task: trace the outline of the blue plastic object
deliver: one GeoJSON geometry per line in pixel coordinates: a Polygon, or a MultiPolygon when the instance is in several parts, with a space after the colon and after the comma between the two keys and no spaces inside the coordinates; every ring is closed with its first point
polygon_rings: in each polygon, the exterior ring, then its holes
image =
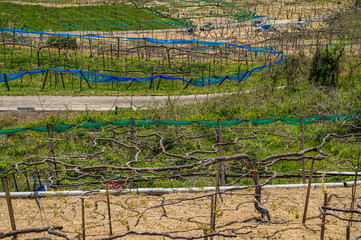
{"type": "Polygon", "coordinates": [[[35,192],[39,192],[48,191],[48,189],[47,184],[43,184],[45,185],[42,185],[36,188],[35,191],[35,192]]]}

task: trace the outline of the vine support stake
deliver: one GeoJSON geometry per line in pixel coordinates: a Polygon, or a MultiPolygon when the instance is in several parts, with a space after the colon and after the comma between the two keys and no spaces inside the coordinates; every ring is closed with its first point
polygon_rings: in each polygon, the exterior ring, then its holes
{"type": "Polygon", "coordinates": [[[44,90],[47,78],[48,77],[49,69],[46,70],[46,75],[43,83],[42,90],[44,90]]]}
{"type": "Polygon", "coordinates": [[[315,160],[312,160],[312,163],[309,177],[307,191],[305,204],[303,218],[302,223],[305,224],[306,220],[308,206],[310,193],[311,186],[313,173],[315,160]]]}
{"type": "MultiPolygon", "coordinates": [[[[47,125],[48,133],[49,142],[48,151],[48,158],[52,160],[54,159],[54,144],[53,129],[53,125],[54,124],[50,123],[47,125]]],[[[53,176],[52,175],[52,169],[51,164],[52,163],[48,162],[49,172],[49,177],[53,176]]],[[[54,164],[55,172],[57,175],[57,167],[55,161],[54,164]]]]}
{"type": "Polygon", "coordinates": [[[85,240],[86,239],[85,232],[85,207],[84,198],[81,198],[81,204],[82,220],[82,240],[85,240]]]}
{"type": "Polygon", "coordinates": [[[18,187],[16,180],[16,178],[15,173],[12,174],[13,178],[16,191],[17,192],[19,192],[18,187]]]}
{"type": "MultiPolygon", "coordinates": [[[[130,162],[131,162],[130,166],[133,167],[133,163],[132,163],[134,159],[134,149],[133,149],[135,134],[134,125],[134,118],[131,118],[130,131],[130,142],[132,146],[130,149],[130,162]]],[[[129,189],[132,189],[134,186],[133,172],[132,170],[130,174],[129,185],[129,189]]]]}
{"type": "MultiPolygon", "coordinates": [[[[16,231],[16,227],[14,213],[12,204],[11,199],[10,192],[8,184],[8,181],[6,176],[3,176],[2,179],[3,187],[6,194],[6,197],[7,203],[10,219],[10,220],[12,231],[16,231]]],[[[14,239],[18,238],[16,237],[18,236],[14,235],[14,239]]]]}
{"type": "Polygon", "coordinates": [[[110,201],[109,194],[109,190],[106,191],[107,203],[108,214],[109,226],[109,236],[110,236],[114,235],[112,233],[112,227],[111,216],[110,201]]]}
{"type": "Polygon", "coordinates": [[[6,86],[8,90],[9,91],[10,91],[9,84],[8,83],[6,74],[2,74],[4,75],[4,79],[6,86]]]}
{"type": "MultiPolygon", "coordinates": [[[[219,151],[219,157],[222,157],[223,155],[223,147],[222,145],[223,141],[222,130],[221,119],[219,118],[217,122],[218,124],[218,133],[219,151]]],[[[221,186],[225,186],[226,184],[226,180],[225,167],[223,162],[219,162],[221,163],[218,163],[218,171],[220,175],[221,185],[221,186]]],[[[217,186],[219,189],[219,183],[218,186],[217,186]]],[[[217,181],[219,182],[219,180],[217,181]]]]}
{"type": "MultiPolygon", "coordinates": [[[[300,135],[301,151],[305,150],[304,149],[304,119],[302,116],[300,119],[300,135]]],[[[304,184],[306,183],[305,170],[305,159],[302,159],[302,183],[304,184]]]]}
{"type": "MultiPolygon", "coordinates": [[[[320,236],[320,240],[324,240],[325,224],[326,220],[326,216],[324,213],[322,216],[321,232],[320,236]]],[[[324,192],[324,204],[322,205],[327,206],[327,192],[324,192]]],[[[324,211],[326,211],[325,209],[324,211]]]]}
{"type": "MultiPolygon", "coordinates": [[[[215,233],[216,218],[217,198],[218,193],[219,195],[220,175],[224,176],[223,175],[223,167],[221,161],[218,165],[216,176],[216,180],[215,193],[213,197],[212,196],[211,207],[211,215],[210,230],[215,233]]],[[[219,149],[218,156],[223,156],[223,148],[221,144],[223,140],[222,137],[222,132],[221,119],[219,118],[217,122],[218,123],[218,127],[217,132],[218,130],[218,135],[219,149]]],[[[213,236],[212,237],[211,235],[210,240],[213,240],[213,236]]],[[[222,181],[223,183],[223,178],[222,181]]]]}

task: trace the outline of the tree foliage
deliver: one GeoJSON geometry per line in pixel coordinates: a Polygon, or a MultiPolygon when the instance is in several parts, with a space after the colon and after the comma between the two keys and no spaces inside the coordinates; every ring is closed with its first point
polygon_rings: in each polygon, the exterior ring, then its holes
{"type": "Polygon", "coordinates": [[[59,36],[49,36],[49,37],[46,43],[48,47],[49,46],[62,48],[75,49],[78,47],[76,42],[76,38],[71,37],[59,36]]]}
{"type": "Polygon", "coordinates": [[[344,55],[344,48],[340,46],[337,46],[330,50],[327,46],[325,49],[318,48],[312,60],[311,67],[309,75],[309,81],[317,85],[328,87],[334,87],[338,86],[338,79],[340,71],[340,63],[341,59],[344,55]]]}

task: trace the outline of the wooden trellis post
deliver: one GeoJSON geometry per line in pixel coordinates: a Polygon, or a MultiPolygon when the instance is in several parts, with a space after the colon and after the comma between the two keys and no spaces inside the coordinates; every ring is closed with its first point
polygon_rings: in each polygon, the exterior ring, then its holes
{"type": "Polygon", "coordinates": [[[85,234],[85,205],[84,198],[81,198],[81,205],[82,221],[82,240],[85,240],[86,239],[85,234]]]}
{"type": "MultiPolygon", "coordinates": [[[[6,176],[4,176],[2,177],[3,187],[6,194],[6,197],[9,214],[12,231],[16,231],[16,225],[15,220],[14,213],[11,200],[10,192],[8,184],[8,181],[6,176]]],[[[16,239],[16,235],[14,235],[14,239],[16,239]]]]}
{"type": "MultiPolygon", "coordinates": [[[[301,151],[305,150],[304,149],[304,120],[302,116],[300,119],[300,135],[301,151]]],[[[302,183],[304,184],[306,183],[305,170],[305,159],[302,159],[302,183]]]]}
{"type": "MultiPolygon", "coordinates": [[[[48,149],[48,158],[53,160],[54,158],[54,149],[53,151],[54,145],[54,140],[53,129],[53,125],[54,124],[50,123],[47,125],[48,131],[49,144],[48,149]]],[[[52,176],[52,169],[51,164],[52,163],[48,162],[48,166],[49,168],[48,173],[49,171],[49,176],[52,176]]],[[[54,163],[54,168],[56,175],[57,168],[56,163],[54,163]]]]}
{"type": "MultiPolygon", "coordinates": [[[[223,178],[225,182],[225,176],[222,162],[219,162],[218,165],[216,176],[216,180],[215,193],[211,201],[211,214],[210,229],[213,233],[215,231],[216,219],[217,199],[217,195],[219,194],[220,176],[221,174],[222,181],[223,183],[223,178]]],[[[219,147],[218,156],[223,156],[223,148],[221,144],[223,142],[222,135],[222,131],[221,120],[219,117],[218,122],[218,137],[219,147]]],[[[213,237],[210,237],[210,240],[213,240],[213,237]]]]}
{"type": "MultiPolygon", "coordinates": [[[[223,141],[222,128],[221,124],[221,120],[219,117],[218,122],[218,136],[219,148],[219,152],[218,156],[223,156],[223,147],[222,145],[223,141]]],[[[226,180],[225,167],[223,162],[220,162],[218,165],[218,171],[220,174],[221,186],[225,186],[226,184],[226,180]]]]}
{"type": "MultiPolygon", "coordinates": [[[[324,240],[325,224],[326,220],[326,216],[324,213],[322,216],[321,232],[320,236],[320,240],[324,240]]],[[[325,192],[324,195],[324,204],[322,205],[327,206],[327,192],[325,192]]],[[[324,211],[326,211],[325,209],[324,211]]]]}
{"type": "Polygon", "coordinates": [[[109,226],[109,236],[112,236],[113,235],[112,230],[111,214],[110,204],[109,191],[109,190],[106,191],[107,203],[108,216],[109,226]]]}
{"type": "Polygon", "coordinates": [[[10,91],[9,84],[8,83],[6,74],[2,74],[4,75],[4,81],[8,90],[9,91],[10,91]]]}
{"type": "MultiPolygon", "coordinates": [[[[130,143],[133,147],[134,143],[135,134],[134,125],[134,118],[131,118],[130,131],[130,143]]],[[[134,186],[133,172],[132,170],[130,174],[129,185],[129,189],[132,189],[134,186]]],[[[134,159],[134,150],[133,148],[134,147],[130,148],[130,162],[132,162],[134,159]]],[[[133,163],[130,164],[131,167],[133,167],[133,163]]]]}
{"type": "Polygon", "coordinates": [[[308,206],[310,193],[311,186],[313,173],[315,160],[313,158],[312,162],[308,183],[306,198],[303,217],[302,223],[305,224],[306,220],[308,206]]]}

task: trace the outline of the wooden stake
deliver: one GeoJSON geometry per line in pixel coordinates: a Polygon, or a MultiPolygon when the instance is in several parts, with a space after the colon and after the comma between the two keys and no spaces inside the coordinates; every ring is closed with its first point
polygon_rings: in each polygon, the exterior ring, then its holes
{"type": "Polygon", "coordinates": [[[15,174],[14,173],[12,174],[13,178],[16,191],[17,192],[19,192],[18,187],[16,180],[15,174]]]}
{"type": "MultiPolygon", "coordinates": [[[[16,227],[14,214],[11,199],[10,192],[8,184],[8,181],[6,176],[3,176],[2,179],[4,191],[5,191],[6,195],[7,204],[8,208],[9,214],[11,225],[12,231],[16,231],[16,227]]],[[[15,234],[14,237],[15,240],[17,238],[15,234]]]]}
{"type": "Polygon", "coordinates": [[[108,212],[109,226],[109,236],[110,236],[114,235],[112,233],[112,227],[111,216],[110,201],[109,196],[109,192],[108,190],[106,191],[107,201],[108,212]]]}
{"type": "MultiPolygon", "coordinates": [[[[135,135],[134,137],[135,132],[134,127],[134,118],[131,118],[130,133],[130,143],[133,147],[134,143],[134,141],[135,135]]],[[[133,171],[131,171],[129,182],[129,189],[132,189],[134,187],[133,176],[133,171]]],[[[130,161],[132,162],[134,159],[134,149],[132,148],[130,148],[130,161]]],[[[131,163],[130,166],[133,167],[133,163],[131,163]]]]}
{"type": "MultiPolygon", "coordinates": [[[[300,137],[301,147],[301,151],[305,150],[304,149],[304,120],[302,116],[300,119],[300,137]]],[[[306,160],[302,159],[302,183],[304,184],[306,183],[305,172],[305,161],[306,160]]]]}
{"type": "MultiPolygon", "coordinates": [[[[219,193],[219,189],[220,175],[222,175],[222,184],[224,180],[224,186],[225,184],[225,176],[224,176],[222,163],[218,163],[218,167],[216,177],[215,195],[212,197],[211,206],[211,218],[210,227],[212,232],[215,232],[216,218],[217,200],[217,196],[219,193]]],[[[218,139],[219,143],[222,143],[222,135],[221,120],[219,117],[218,122],[218,139]]],[[[223,156],[223,149],[222,145],[219,145],[219,151],[218,156],[223,156]]],[[[210,240],[213,240],[213,237],[210,237],[210,240]]]]}
{"type": "Polygon", "coordinates": [[[306,220],[307,211],[308,207],[310,192],[312,180],[313,171],[314,167],[315,160],[312,160],[312,162],[309,178],[308,186],[307,190],[305,206],[304,211],[302,223],[305,224],[306,220]]]}
{"type": "Polygon", "coordinates": [[[43,83],[42,90],[44,89],[48,75],[49,69],[46,70],[46,75],[43,83]]]}
{"type": "MultiPolygon", "coordinates": [[[[321,229],[320,240],[324,240],[325,224],[326,219],[326,215],[324,214],[323,213],[322,220],[321,229]]],[[[327,192],[325,192],[324,195],[324,204],[322,205],[327,206],[327,192]]],[[[325,209],[324,211],[326,211],[325,209]]]]}
{"type": "Polygon", "coordinates": [[[6,86],[8,90],[9,91],[10,91],[9,84],[8,83],[6,74],[2,74],[4,75],[4,79],[6,86]]]}
{"type": "Polygon", "coordinates": [[[81,204],[82,220],[82,239],[85,240],[86,236],[85,238],[85,207],[84,198],[81,198],[81,204]]]}

